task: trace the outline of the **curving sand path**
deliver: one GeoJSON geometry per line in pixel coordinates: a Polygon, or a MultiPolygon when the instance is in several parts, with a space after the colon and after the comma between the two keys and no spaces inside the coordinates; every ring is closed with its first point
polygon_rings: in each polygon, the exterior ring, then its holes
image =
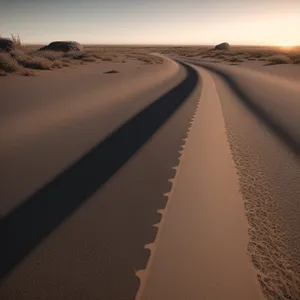
{"type": "Polygon", "coordinates": [[[248,239],[247,220],[245,216],[242,195],[239,191],[238,179],[228,144],[221,105],[214,82],[209,72],[201,69],[200,73],[203,87],[197,110],[192,123],[169,198],[169,200],[158,235],[154,244],[149,245],[152,253],[148,266],[145,271],[140,273],[141,281],[141,287],[137,299],[147,300],[180,299],[204,299],[215,300],[262,299],[262,295],[255,275],[255,271],[246,252],[248,239]]]}
{"type": "Polygon", "coordinates": [[[137,299],[266,299],[277,300],[300,299],[300,207],[299,203],[300,187],[300,163],[299,159],[300,141],[299,121],[300,117],[300,85],[299,81],[247,69],[186,59],[190,63],[200,66],[203,88],[197,112],[186,144],[162,225],[156,242],[150,246],[152,253],[151,259],[145,271],[141,273],[141,288],[137,299]]]}
{"type": "Polygon", "coordinates": [[[201,88],[198,75],[193,69],[165,59],[165,64],[156,66],[145,66],[139,71],[129,65],[119,64],[124,68],[121,73],[103,76],[102,64],[50,76],[30,78],[28,85],[19,85],[19,90],[4,89],[7,97],[1,102],[3,115],[0,139],[1,187],[0,254],[0,299],[18,300],[87,299],[109,300],[134,299],[139,286],[135,271],[146,267],[150,252],[144,249],[144,245],[153,241],[158,230],[153,225],[161,220],[156,210],[164,208],[167,199],[163,194],[171,189],[167,179],[175,175],[172,166],[178,164],[178,150],[187,131],[190,120],[195,110],[201,88]],[[19,118],[31,120],[30,124],[15,121],[19,118]],[[37,109],[44,118],[38,118],[37,109]]]}
{"type": "Polygon", "coordinates": [[[1,82],[4,99],[1,103],[0,144],[1,181],[0,192],[0,238],[1,244],[0,267],[0,298],[15,300],[89,299],[110,300],[259,300],[300,300],[300,163],[299,159],[300,147],[300,85],[298,81],[239,67],[212,64],[190,59],[186,65],[166,59],[163,65],[138,71],[134,66],[109,78],[98,65],[58,75],[49,81],[48,75],[30,79],[19,78],[18,88],[13,89],[9,82],[1,82]]]}

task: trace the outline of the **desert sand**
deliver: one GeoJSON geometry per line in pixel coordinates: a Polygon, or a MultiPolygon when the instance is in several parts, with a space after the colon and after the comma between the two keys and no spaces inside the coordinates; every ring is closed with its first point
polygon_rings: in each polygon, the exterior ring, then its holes
{"type": "Polygon", "coordinates": [[[29,195],[56,175],[58,170],[62,170],[76,160],[101,140],[148,104],[178,83],[184,76],[184,71],[180,71],[177,65],[169,60],[165,60],[165,64],[151,66],[138,64],[134,62],[123,64],[105,63],[89,65],[74,69],[67,69],[54,72],[43,73],[36,77],[29,78],[17,76],[8,76],[1,79],[0,87],[3,98],[1,102],[1,125],[0,129],[1,143],[1,176],[4,180],[0,189],[3,199],[0,205],[1,215],[5,215],[17,204],[19,200],[29,195]],[[104,74],[111,69],[116,69],[120,72],[116,74],[104,74]],[[18,188],[11,190],[11,183],[15,184],[18,188]],[[30,176],[25,175],[30,169],[30,176]]]}
{"type": "Polygon", "coordinates": [[[257,269],[257,274],[264,293],[268,299],[299,299],[300,291],[299,244],[300,246],[299,223],[300,210],[298,205],[299,185],[299,128],[298,130],[300,82],[297,76],[290,79],[294,69],[290,65],[281,66],[289,76],[282,74],[253,70],[232,66],[220,65],[198,62],[203,67],[212,72],[222,104],[229,142],[238,173],[240,185],[245,203],[245,210],[250,227],[249,231],[250,239],[248,248],[253,264],[257,269]]]}
{"type": "Polygon", "coordinates": [[[247,222],[244,212],[242,196],[239,191],[238,180],[227,141],[221,105],[213,79],[207,71],[200,70],[203,87],[197,110],[194,116],[173,184],[167,207],[164,212],[160,230],[155,242],[148,247],[153,251],[146,271],[140,273],[141,285],[137,299],[153,300],[172,299],[209,299],[213,300],[222,299],[226,300],[243,299],[263,299],[256,278],[254,269],[246,253],[247,245],[247,222]]]}
{"type": "Polygon", "coordinates": [[[300,76],[299,65],[266,65],[256,61],[241,62],[237,65],[209,59],[181,57],[178,63],[166,57],[161,65],[142,65],[135,61],[126,64],[110,62],[93,63],[83,66],[41,73],[35,77],[8,76],[0,79],[1,96],[0,156],[1,170],[0,202],[1,266],[0,299],[90,299],[137,300],[264,299],[300,300],[300,252],[299,163],[300,133],[298,128],[299,112],[300,76]],[[115,69],[120,73],[105,73],[115,69]]]}
{"type": "MultiPolygon", "coordinates": [[[[140,283],[134,271],[146,267],[149,254],[144,245],[154,240],[157,230],[152,225],[161,221],[156,211],[165,207],[166,197],[161,195],[171,188],[167,179],[175,175],[172,166],[178,164],[178,150],[186,133],[190,119],[195,110],[200,91],[199,78],[193,69],[183,67],[166,58],[165,64],[154,68],[152,72],[136,73],[136,77],[119,74],[120,78],[107,81],[100,85],[102,74],[88,76],[90,68],[83,76],[73,75],[78,82],[90,84],[91,77],[95,77],[93,93],[62,97],[56,99],[45,93],[44,105],[69,105],[62,117],[59,110],[53,116],[53,122],[47,118],[31,120],[41,125],[26,127],[30,132],[31,140],[22,140],[12,128],[10,132],[15,135],[15,139],[9,138],[8,134],[4,135],[7,144],[3,143],[1,162],[4,181],[1,187],[2,198],[8,200],[2,202],[1,239],[3,246],[1,250],[1,281],[0,299],[134,299],[140,283]]],[[[29,115],[39,103],[37,99],[28,97],[27,102],[33,101],[29,115]]],[[[7,107],[13,110],[13,98],[7,98],[7,107]]],[[[73,87],[79,91],[73,83],[68,90],[71,94],[73,87]]],[[[17,107],[11,118],[20,113],[17,107]]],[[[7,124],[15,124],[6,119],[7,124]]]]}

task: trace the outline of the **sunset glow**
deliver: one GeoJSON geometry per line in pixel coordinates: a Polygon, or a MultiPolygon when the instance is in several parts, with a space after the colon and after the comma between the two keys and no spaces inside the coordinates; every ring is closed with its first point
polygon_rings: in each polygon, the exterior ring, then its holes
{"type": "Polygon", "coordinates": [[[263,0],[257,1],[237,0],[191,0],[179,1],[166,0],[156,1],[120,0],[100,1],[88,0],[84,1],[76,0],[62,0],[54,4],[50,1],[24,0],[20,6],[19,0],[5,0],[0,10],[0,35],[9,37],[10,33],[19,34],[24,43],[47,43],[54,40],[73,40],[89,44],[122,44],[213,45],[220,42],[225,41],[232,45],[270,45],[284,47],[291,47],[300,44],[300,38],[297,30],[300,26],[300,20],[299,16],[300,0],[263,0]]]}
{"type": "Polygon", "coordinates": [[[293,47],[297,46],[297,44],[291,43],[281,43],[276,46],[285,47],[293,47]]]}

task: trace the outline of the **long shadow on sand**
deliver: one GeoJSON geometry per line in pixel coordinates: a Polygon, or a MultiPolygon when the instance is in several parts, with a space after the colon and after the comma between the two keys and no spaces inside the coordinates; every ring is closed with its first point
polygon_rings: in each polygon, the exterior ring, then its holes
{"type": "Polygon", "coordinates": [[[222,70],[217,67],[204,65],[200,63],[188,61],[196,65],[198,65],[208,70],[213,72],[221,77],[237,95],[244,105],[268,127],[278,138],[278,139],[282,141],[290,151],[296,155],[300,155],[300,143],[298,139],[281,124],[278,121],[278,120],[265,110],[250,97],[247,94],[235,81],[222,70]]]}
{"type": "Polygon", "coordinates": [[[23,200],[19,206],[1,220],[0,227],[1,254],[0,259],[0,278],[2,279],[32,251],[43,240],[73,212],[84,203],[112,177],[154,134],[166,121],[185,101],[195,88],[199,79],[196,70],[183,64],[187,72],[186,78],[177,86],[138,113],[110,135],[93,148],[84,156],[63,172],[57,175],[54,179],[28,198],[23,200]]]}

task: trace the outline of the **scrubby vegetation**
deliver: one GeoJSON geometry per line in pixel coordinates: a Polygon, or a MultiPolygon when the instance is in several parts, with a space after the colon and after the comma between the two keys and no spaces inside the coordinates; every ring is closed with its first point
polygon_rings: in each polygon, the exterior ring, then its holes
{"type": "Polygon", "coordinates": [[[2,73],[4,72],[9,73],[14,72],[20,69],[20,66],[16,60],[8,53],[0,53],[0,71],[1,69],[2,73]]]}
{"type": "Polygon", "coordinates": [[[144,64],[159,64],[163,62],[162,58],[152,55],[153,51],[174,57],[183,57],[204,59],[215,62],[221,62],[239,64],[248,61],[262,61],[266,64],[300,64],[300,47],[291,50],[275,47],[234,47],[224,50],[217,50],[212,47],[207,46],[201,47],[194,46],[186,47],[167,47],[142,47],[120,46],[108,46],[86,45],[83,51],[74,51],[64,52],[44,50],[38,51],[43,45],[30,46],[22,44],[19,36],[12,35],[11,38],[15,45],[14,49],[9,52],[0,52],[0,75],[2,76],[13,72],[17,72],[21,74],[26,74],[26,70],[34,69],[37,70],[47,70],[56,69],[98,61],[102,62],[125,63],[129,60],[135,60],[144,64]]]}
{"type": "Polygon", "coordinates": [[[291,58],[287,55],[280,54],[278,55],[274,55],[267,58],[267,59],[270,63],[277,64],[289,64],[293,62],[291,58]]]}
{"type": "Polygon", "coordinates": [[[233,47],[229,50],[216,50],[211,47],[174,47],[169,49],[165,49],[164,52],[170,55],[177,56],[181,56],[191,58],[196,58],[208,60],[211,59],[214,61],[222,61],[230,63],[233,62],[240,63],[246,61],[263,61],[267,63],[274,64],[300,64],[300,47],[295,47],[291,49],[287,49],[278,47],[251,47],[244,46],[246,47],[233,47]]]}
{"type": "Polygon", "coordinates": [[[22,44],[19,36],[12,35],[11,39],[15,44],[14,49],[9,52],[0,52],[0,69],[1,75],[18,71],[21,75],[32,76],[28,70],[32,69],[37,70],[47,70],[56,69],[98,61],[107,62],[126,63],[128,59],[136,60],[141,62],[144,64],[159,64],[164,61],[160,58],[149,53],[153,48],[141,47],[112,47],[90,46],[85,47],[84,51],[73,51],[65,52],[44,50],[38,51],[42,46],[26,46],[22,44]]]}

